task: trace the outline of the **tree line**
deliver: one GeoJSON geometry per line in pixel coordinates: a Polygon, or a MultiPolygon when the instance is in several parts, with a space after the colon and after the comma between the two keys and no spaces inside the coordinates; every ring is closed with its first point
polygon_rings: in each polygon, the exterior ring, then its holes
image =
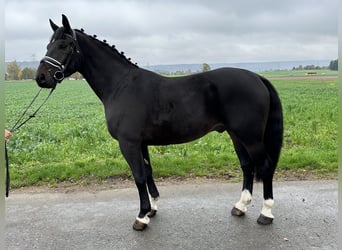
{"type": "MultiPolygon", "coordinates": [[[[20,67],[16,61],[15,61],[8,63],[5,76],[5,80],[30,80],[35,79],[36,69],[31,67],[26,67],[22,69],[20,67]]],[[[305,65],[307,66],[300,65],[297,67],[293,67],[292,70],[312,70],[327,69],[337,71],[338,69],[338,59],[330,61],[330,62],[328,66],[323,66],[323,67],[312,65],[305,65]]],[[[79,79],[83,79],[83,76],[78,72],[77,72],[72,75],[68,78],[79,80],[79,79]]],[[[203,62],[201,71],[204,72],[208,71],[211,69],[209,64],[203,62]]],[[[191,70],[189,70],[185,72],[181,71],[172,74],[178,75],[191,74],[191,70]]],[[[168,74],[164,72],[163,72],[163,74],[168,74]]]]}
{"type": "MultiPolygon", "coordinates": [[[[36,72],[36,68],[30,67],[26,67],[22,69],[20,67],[16,61],[12,61],[14,62],[10,62],[7,66],[7,69],[5,75],[5,80],[31,80],[35,79],[36,72]]],[[[83,79],[83,76],[78,72],[77,72],[72,75],[68,78],[77,79],[75,80],[83,79]]]]}
{"type": "Polygon", "coordinates": [[[26,67],[22,69],[20,67],[15,60],[14,62],[10,62],[7,66],[7,69],[5,75],[5,80],[20,80],[33,79],[35,78],[36,68],[26,67]]]}
{"type": "Polygon", "coordinates": [[[338,59],[330,61],[329,68],[331,70],[337,71],[338,69],[338,59]]]}
{"type": "Polygon", "coordinates": [[[330,61],[330,62],[328,66],[323,66],[309,65],[305,65],[307,66],[300,65],[297,67],[293,67],[292,70],[314,70],[327,69],[335,71],[339,70],[338,69],[338,59],[330,61]]]}

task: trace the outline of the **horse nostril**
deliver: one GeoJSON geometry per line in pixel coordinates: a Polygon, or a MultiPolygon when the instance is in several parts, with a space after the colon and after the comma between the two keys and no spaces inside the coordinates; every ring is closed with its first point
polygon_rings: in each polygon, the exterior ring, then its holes
{"type": "Polygon", "coordinates": [[[46,84],[47,83],[46,79],[45,74],[41,73],[42,74],[37,74],[36,79],[37,84],[41,87],[44,87],[46,84]]]}
{"type": "Polygon", "coordinates": [[[41,83],[44,82],[45,82],[45,76],[42,72],[41,74],[38,74],[36,78],[36,81],[41,83]]]}

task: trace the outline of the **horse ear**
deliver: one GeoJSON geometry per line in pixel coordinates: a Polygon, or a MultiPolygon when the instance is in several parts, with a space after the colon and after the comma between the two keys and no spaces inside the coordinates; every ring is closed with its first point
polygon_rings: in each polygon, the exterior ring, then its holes
{"type": "Polygon", "coordinates": [[[53,31],[55,32],[59,27],[50,19],[49,18],[50,25],[53,31]]]}
{"type": "Polygon", "coordinates": [[[68,33],[69,32],[71,34],[72,34],[72,30],[68,20],[66,16],[63,14],[62,15],[62,23],[68,33]]]}

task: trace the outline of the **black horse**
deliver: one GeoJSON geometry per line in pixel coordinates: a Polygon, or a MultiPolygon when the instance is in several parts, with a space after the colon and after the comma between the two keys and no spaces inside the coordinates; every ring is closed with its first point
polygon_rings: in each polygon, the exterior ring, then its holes
{"type": "Polygon", "coordinates": [[[148,149],[149,145],[164,145],[188,142],[203,136],[211,131],[228,132],[232,140],[243,171],[243,185],[241,199],[236,203],[231,212],[235,217],[244,215],[252,197],[254,177],[263,182],[264,192],[264,200],[260,216],[257,220],[259,224],[271,224],[274,218],[271,212],[273,200],[272,180],[279,157],[283,138],[283,121],[281,104],[277,92],[268,80],[254,73],[245,70],[233,68],[223,68],[203,73],[174,78],[168,78],[140,68],[116,50],[114,46],[110,46],[104,41],[99,41],[96,37],[85,34],[83,29],[79,30],[72,29],[67,18],[63,14],[62,19],[63,26],[59,27],[50,20],[50,24],[54,32],[48,45],[46,55],[41,61],[37,71],[36,80],[39,86],[45,88],[54,88],[66,77],[77,71],[83,75],[104,106],[108,130],[112,137],[118,140],[120,149],[132,171],[140,199],[140,211],[133,226],[134,230],[143,230],[157,211],[156,203],[159,193],[152,177],[152,169],[148,149]]]}

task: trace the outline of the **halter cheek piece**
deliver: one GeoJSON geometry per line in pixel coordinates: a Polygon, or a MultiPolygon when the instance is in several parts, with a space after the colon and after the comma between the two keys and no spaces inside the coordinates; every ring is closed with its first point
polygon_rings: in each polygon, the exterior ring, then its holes
{"type": "Polygon", "coordinates": [[[64,64],[57,60],[49,56],[44,56],[41,61],[46,63],[57,69],[54,74],[53,77],[58,83],[62,82],[62,81],[65,77],[64,72],[71,60],[71,57],[74,52],[79,53],[79,51],[77,48],[77,43],[75,30],[72,30],[73,32],[72,36],[68,35],[66,36],[70,36],[72,38],[73,42],[71,53],[72,54],[69,54],[65,63],[64,64]]]}

